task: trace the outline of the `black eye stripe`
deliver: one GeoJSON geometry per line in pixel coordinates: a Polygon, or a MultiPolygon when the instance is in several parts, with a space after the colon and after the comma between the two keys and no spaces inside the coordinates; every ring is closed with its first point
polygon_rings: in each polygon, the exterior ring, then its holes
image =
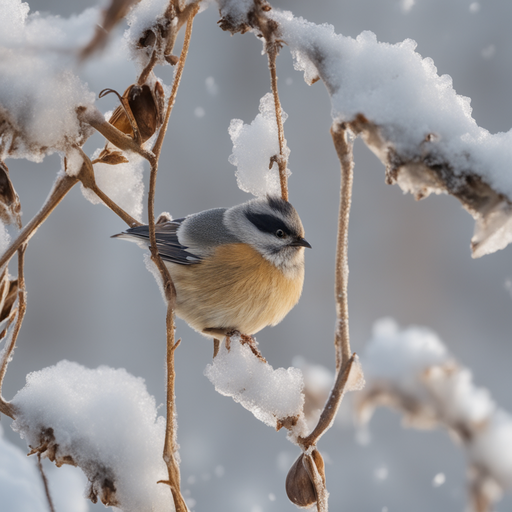
{"type": "Polygon", "coordinates": [[[294,234],[292,232],[281,219],[272,215],[248,212],[245,213],[247,219],[257,227],[260,231],[268,233],[276,233],[277,230],[281,229],[286,235],[291,236],[294,234]]]}

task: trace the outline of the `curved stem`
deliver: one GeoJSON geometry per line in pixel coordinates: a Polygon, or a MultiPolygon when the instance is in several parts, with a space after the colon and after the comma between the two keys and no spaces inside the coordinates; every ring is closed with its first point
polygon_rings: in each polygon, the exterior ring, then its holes
{"type": "Polygon", "coordinates": [[[312,446],[316,445],[321,436],[330,428],[334,420],[342,400],[345,391],[345,387],[348,381],[351,369],[357,355],[353,354],[352,356],[337,375],[337,378],[315,428],[307,437],[303,438],[299,437],[298,442],[301,447],[306,450],[312,446]]]}
{"type": "Polygon", "coordinates": [[[348,286],[349,269],[348,264],[348,234],[349,216],[351,204],[354,165],[353,158],[353,143],[347,139],[347,130],[339,125],[331,127],[331,133],[341,167],[341,181],[337,247],[335,274],[335,293],[337,317],[337,327],[335,336],[336,368],[338,372],[342,366],[351,356],[349,333],[348,286]]]}

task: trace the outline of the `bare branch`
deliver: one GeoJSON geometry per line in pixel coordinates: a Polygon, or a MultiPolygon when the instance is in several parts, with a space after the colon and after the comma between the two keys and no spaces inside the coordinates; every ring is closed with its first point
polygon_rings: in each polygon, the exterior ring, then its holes
{"type": "Polygon", "coordinates": [[[47,478],[44,472],[41,461],[41,454],[37,452],[37,463],[38,467],[42,480],[48,504],[49,510],[51,512],[55,512],[55,507],[54,509],[53,503],[50,492],[47,478]]]}
{"type": "Polygon", "coordinates": [[[349,333],[348,290],[348,277],[349,273],[348,262],[348,228],[351,203],[354,164],[353,159],[353,142],[348,140],[348,134],[346,128],[335,124],[331,129],[331,133],[335,147],[341,166],[341,179],[340,202],[338,224],[338,232],[335,275],[335,294],[337,318],[337,325],[335,337],[336,369],[338,373],[341,367],[351,356],[349,333]]]}
{"type": "Polygon", "coordinates": [[[141,223],[132,217],[120,207],[98,187],[96,182],[92,163],[89,158],[80,147],[74,148],[79,151],[84,162],[78,176],[84,187],[85,187],[91,190],[103,201],[105,205],[120,217],[127,224],[131,227],[142,225],[141,223]]]}
{"type": "Polygon", "coordinates": [[[340,405],[345,391],[345,387],[349,378],[351,369],[356,357],[355,353],[351,357],[338,373],[335,383],[318,421],[317,425],[311,434],[304,438],[298,437],[298,444],[305,450],[314,445],[316,445],[321,436],[331,427],[340,405]]]}
{"type": "Polygon", "coordinates": [[[11,244],[0,258],[0,268],[4,267],[23,244],[26,244],[65,196],[74,185],[79,182],[78,178],[60,173],[57,178],[50,195],[41,209],[19,234],[17,238],[11,244]]]}

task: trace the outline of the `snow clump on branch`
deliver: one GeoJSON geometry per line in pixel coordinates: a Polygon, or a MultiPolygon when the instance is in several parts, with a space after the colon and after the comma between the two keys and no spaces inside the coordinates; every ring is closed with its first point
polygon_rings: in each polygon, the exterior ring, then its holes
{"type": "Polygon", "coordinates": [[[56,365],[27,375],[27,385],[11,401],[16,410],[16,419],[12,426],[27,442],[33,453],[40,453],[60,466],[66,464],[78,466],[82,469],[89,481],[87,497],[94,502],[99,498],[104,504],[117,507],[126,512],[161,512],[173,510],[172,495],[167,485],[156,483],[161,480],[167,480],[167,469],[162,457],[165,429],[165,419],[157,416],[154,398],[147,393],[143,380],[130,375],[123,369],[113,369],[103,366],[93,370],[68,361],[62,361],[56,365]]]}

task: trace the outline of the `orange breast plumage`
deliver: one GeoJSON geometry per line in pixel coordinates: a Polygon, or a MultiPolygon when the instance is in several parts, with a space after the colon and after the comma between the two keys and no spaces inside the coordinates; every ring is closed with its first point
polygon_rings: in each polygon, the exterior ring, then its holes
{"type": "Polygon", "coordinates": [[[196,330],[205,334],[220,334],[235,330],[248,335],[254,334],[269,325],[275,325],[280,322],[299,300],[302,291],[304,276],[303,259],[293,275],[285,274],[277,267],[262,256],[253,248],[245,243],[223,245],[216,248],[213,257],[206,258],[200,263],[190,266],[167,263],[176,288],[177,297],[176,314],[196,330]]]}

